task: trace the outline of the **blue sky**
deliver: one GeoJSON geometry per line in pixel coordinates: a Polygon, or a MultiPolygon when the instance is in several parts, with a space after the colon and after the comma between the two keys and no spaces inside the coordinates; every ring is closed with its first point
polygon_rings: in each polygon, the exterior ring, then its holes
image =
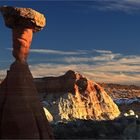
{"type": "MultiPolygon", "coordinates": [[[[21,0],[13,1],[4,1],[0,0],[0,6],[4,5],[22,7],[27,7],[32,8],[44,14],[47,18],[47,26],[43,30],[39,32],[34,34],[30,55],[28,59],[29,64],[34,77],[38,77],[54,75],[60,75],[71,69],[81,73],[85,75],[89,78],[101,82],[108,82],[128,84],[135,84],[140,85],[140,0],[111,0],[75,1],[76,0],[68,1],[44,1],[31,0],[25,1],[21,0]]],[[[5,27],[2,16],[0,16],[0,29],[1,33],[0,42],[1,42],[0,47],[1,48],[0,55],[0,76],[4,77],[6,71],[9,67],[13,60],[11,53],[12,41],[11,30],[5,27]]]]}

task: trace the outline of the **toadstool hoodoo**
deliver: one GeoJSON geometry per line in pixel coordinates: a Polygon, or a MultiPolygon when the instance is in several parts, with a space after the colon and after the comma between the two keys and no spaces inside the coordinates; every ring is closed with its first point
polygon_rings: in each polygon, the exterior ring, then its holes
{"type": "Polygon", "coordinates": [[[45,17],[38,12],[29,8],[23,8],[9,7],[5,6],[0,8],[0,10],[4,18],[5,24],[8,27],[12,29],[13,41],[13,56],[15,57],[16,61],[11,65],[10,69],[7,73],[6,77],[0,85],[0,139],[53,139],[52,131],[50,127],[41,103],[40,103],[37,91],[34,83],[33,78],[28,66],[27,62],[27,58],[32,40],[33,33],[42,30],[45,25],[45,17]]]}
{"type": "Polygon", "coordinates": [[[37,32],[41,30],[42,30],[46,23],[46,19],[45,19],[44,15],[30,8],[21,8],[5,6],[4,7],[0,7],[0,10],[4,18],[5,24],[7,27],[12,29],[13,43],[13,56],[14,56],[16,60],[18,60],[22,62],[25,62],[29,53],[30,46],[32,41],[33,32],[37,32]]]}

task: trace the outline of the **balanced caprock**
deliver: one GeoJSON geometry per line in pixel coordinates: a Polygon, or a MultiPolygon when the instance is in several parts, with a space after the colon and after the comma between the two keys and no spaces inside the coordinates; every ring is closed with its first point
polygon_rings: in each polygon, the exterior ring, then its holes
{"type": "Polygon", "coordinates": [[[5,6],[0,8],[0,10],[4,18],[5,24],[8,27],[12,29],[13,45],[13,55],[15,58],[15,62],[11,65],[10,69],[7,73],[6,77],[0,86],[0,138],[5,139],[29,139],[27,138],[36,139],[52,139],[53,137],[52,132],[42,106],[38,98],[37,93],[38,95],[36,88],[34,84],[32,75],[30,72],[27,61],[27,57],[29,53],[29,50],[32,40],[33,33],[42,30],[46,23],[45,16],[36,11],[29,8],[25,8],[9,7],[5,6]]]}

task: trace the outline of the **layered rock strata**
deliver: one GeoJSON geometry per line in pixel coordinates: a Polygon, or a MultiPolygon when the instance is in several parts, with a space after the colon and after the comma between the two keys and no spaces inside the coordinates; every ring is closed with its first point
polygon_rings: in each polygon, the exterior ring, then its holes
{"type": "MultiPolygon", "coordinates": [[[[50,77],[42,79],[42,83],[45,88],[41,91],[46,93],[44,96],[44,101],[46,100],[47,102],[43,102],[44,106],[46,106],[52,114],[54,118],[54,121],[66,120],[81,119],[102,120],[112,120],[120,115],[120,112],[117,106],[113,101],[110,96],[106,93],[102,87],[93,81],[89,80],[81,75],[72,71],[68,71],[65,75],[58,77],[50,77]]],[[[41,90],[39,86],[36,81],[37,90],[41,90]]],[[[41,80],[38,81],[41,82],[41,80]]]]}
{"type": "Polygon", "coordinates": [[[16,61],[11,65],[10,70],[9,70],[5,79],[0,86],[0,138],[13,139],[19,139],[23,138],[26,139],[30,138],[35,139],[45,139],[52,138],[52,134],[51,129],[47,120],[42,106],[38,98],[38,94],[36,88],[34,84],[32,75],[31,74],[27,64],[24,64],[20,62],[16,61]]]}

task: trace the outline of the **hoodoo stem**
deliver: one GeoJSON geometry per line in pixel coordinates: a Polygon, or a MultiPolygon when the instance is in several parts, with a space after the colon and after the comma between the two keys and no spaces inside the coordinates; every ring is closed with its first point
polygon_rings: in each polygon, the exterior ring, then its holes
{"type": "Polygon", "coordinates": [[[21,62],[25,62],[28,56],[30,47],[32,40],[33,34],[33,30],[29,28],[24,28],[18,27],[20,28],[16,28],[12,29],[13,37],[13,55],[15,58],[17,60],[21,62]]]}

